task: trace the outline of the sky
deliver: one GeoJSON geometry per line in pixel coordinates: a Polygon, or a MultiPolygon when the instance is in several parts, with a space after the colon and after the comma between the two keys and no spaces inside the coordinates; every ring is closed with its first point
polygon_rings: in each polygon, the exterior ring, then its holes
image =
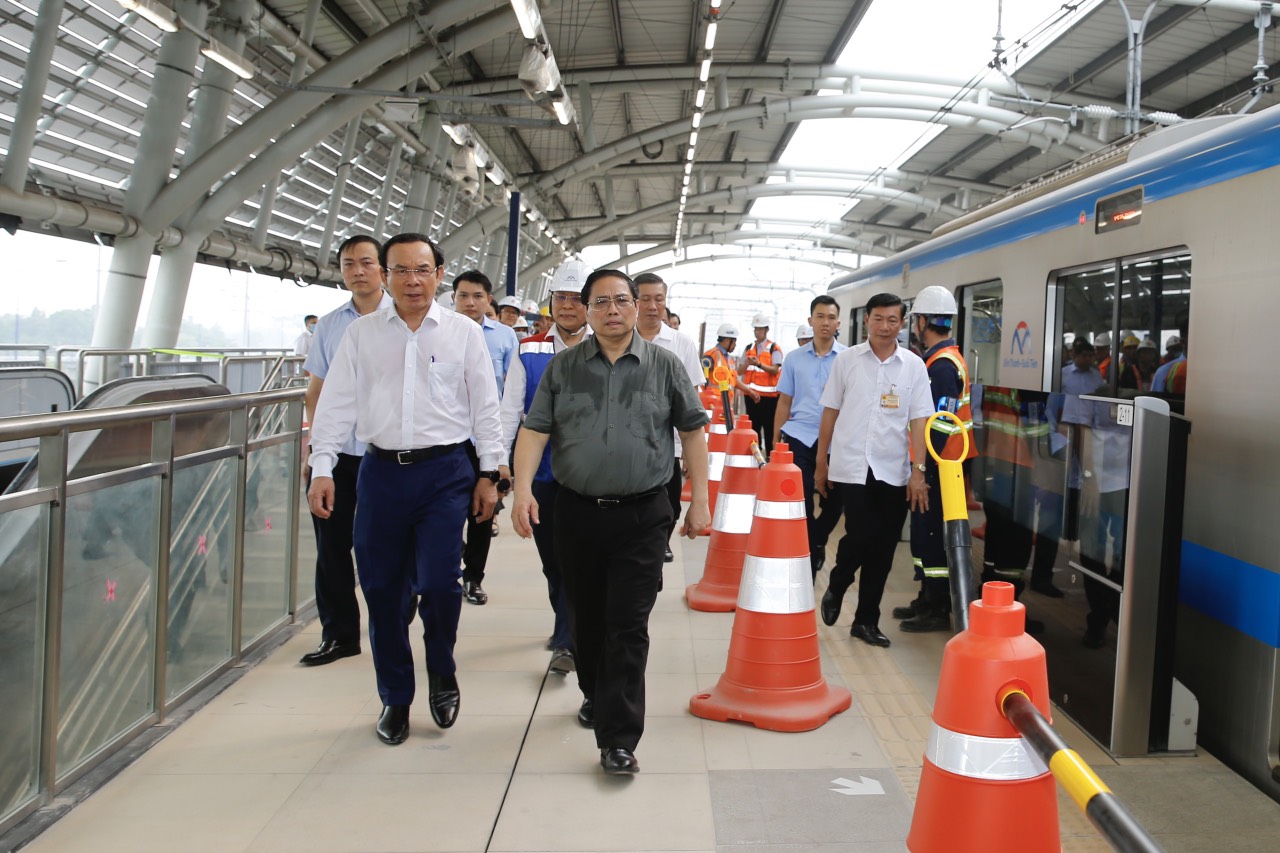
{"type": "MultiPolygon", "coordinates": [[[[694,333],[702,322],[713,327],[726,320],[748,325],[758,309],[772,318],[774,336],[785,350],[794,346],[794,328],[808,316],[808,303],[840,269],[833,264],[858,265],[857,255],[803,252],[811,243],[800,239],[804,229],[796,229],[797,239],[752,247],[744,260],[729,257],[742,251],[733,247],[696,246],[685,249],[686,257],[709,260],[673,266],[670,253],[630,267],[629,272],[657,271],[671,286],[670,302],[684,321],[683,331],[694,333]]],[[[1011,67],[1017,63],[1015,40],[1030,33],[1063,6],[1061,0],[964,0],[964,14],[958,14],[955,0],[875,0],[837,64],[892,73],[924,73],[966,80],[984,74],[992,53],[998,6],[1003,6],[1003,33],[1011,67]]],[[[274,278],[197,264],[184,316],[225,329],[245,346],[290,346],[301,330],[301,318],[308,313],[322,315],[347,299],[342,291],[320,286],[303,287],[274,278]]],[[[99,246],[21,231],[14,237],[0,231],[0,261],[12,281],[51,281],[55,286],[32,288],[9,287],[3,313],[85,307],[96,303],[106,278],[111,250],[99,246]]],[[[780,160],[784,164],[874,169],[899,165],[935,131],[926,123],[853,118],[803,122],[780,160]]],[[[828,197],[794,197],[756,200],[752,215],[807,220],[823,231],[822,222],[838,220],[853,201],[828,197]]],[[[616,262],[616,248],[602,247],[581,251],[589,265],[616,262]]],[[[154,256],[138,324],[144,325],[159,258],[154,256]]],[[[1082,9],[1100,0],[1087,0],[1082,9]]]]}

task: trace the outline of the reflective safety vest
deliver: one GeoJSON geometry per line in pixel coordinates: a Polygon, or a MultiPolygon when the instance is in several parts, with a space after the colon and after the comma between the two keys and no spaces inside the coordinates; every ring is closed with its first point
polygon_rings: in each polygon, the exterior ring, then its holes
{"type": "Polygon", "coordinates": [[[1038,405],[1029,412],[1027,403],[1021,402],[1019,390],[992,386],[983,386],[983,410],[985,445],[982,452],[986,458],[997,459],[1025,467],[1032,467],[1034,463],[1035,442],[1048,434],[1050,428],[1038,405]]]}
{"type": "Polygon", "coordinates": [[[719,385],[712,377],[717,367],[726,367],[730,373],[729,390],[731,394],[737,387],[738,374],[734,367],[733,360],[726,356],[718,345],[705,353],[704,357],[712,359],[712,369],[707,372],[707,385],[719,391],[719,385]]]}
{"type": "MultiPolygon", "coordinates": [[[[745,370],[743,378],[745,385],[766,397],[778,397],[777,387],[780,377],[780,372],[772,374],[758,367],[748,365],[745,370]]],[[[775,343],[767,339],[760,343],[753,342],[745,351],[744,358],[755,357],[761,366],[774,366],[773,354],[780,351],[775,343]]]]}
{"type": "Polygon", "coordinates": [[[1167,393],[1181,395],[1185,395],[1185,388],[1187,375],[1188,371],[1186,358],[1174,363],[1167,373],[1165,381],[1165,389],[1167,393]]]}
{"type": "MultiPolygon", "coordinates": [[[[956,366],[961,380],[962,392],[954,412],[963,424],[963,432],[967,433],[969,438],[969,447],[964,459],[971,459],[978,455],[973,429],[970,383],[966,364],[958,346],[943,347],[929,357],[925,365],[927,370],[938,358],[944,358],[950,361],[956,366]]],[[[949,419],[939,418],[933,424],[933,431],[947,436],[943,457],[947,459],[957,459],[963,448],[962,428],[949,419]]]]}
{"type": "MultiPolygon", "coordinates": [[[[523,400],[523,410],[526,415],[531,407],[535,393],[547,366],[555,354],[555,341],[547,333],[526,338],[520,341],[519,356],[525,370],[525,386],[523,400]]],[[[548,482],[554,479],[551,460],[551,445],[548,441],[534,479],[541,482],[548,482]]]]}

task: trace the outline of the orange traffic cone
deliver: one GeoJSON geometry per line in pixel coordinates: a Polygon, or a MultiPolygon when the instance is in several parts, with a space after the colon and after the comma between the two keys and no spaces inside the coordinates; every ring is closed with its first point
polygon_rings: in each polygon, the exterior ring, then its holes
{"type": "MultiPolygon", "coordinates": [[[[728,432],[724,420],[723,408],[718,398],[713,407],[712,421],[708,426],[708,450],[709,462],[708,489],[709,509],[714,519],[719,488],[723,473],[728,432]]],[[[707,527],[700,535],[709,536],[712,531],[707,527]]]]}
{"type": "Polygon", "coordinates": [[[747,416],[739,415],[733,431],[728,434],[727,449],[702,580],[686,589],[686,599],[693,610],[713,612],[728,612],[734,609],[738,595],[748,536],[751,529],[759,468],[750,450],[757,437],[747,416]]]}
{"type": "MultiPolygon", "coordinates": [[[[699,392],[699,398],[703,405],[709,421],[704,431],[709,431],[710,423],[715,420],[713,407],[720,396],[712,389],[703,385],[699,392]]],[[[680,498],[681,502],[691,502],[691,480],[686,477],[683,482],[680,498]]]]}
{"type": "Polygon", "coordinates": [[[693,715],[717,721],[737,720],[775,731],[805,731],[815,729],[852,704],[849,691],[827,685],[821,670],[801,475],[785,443],[776,444],[770,461],[760,472],[752,526],[750,531],[725,672],[711,692],[694,695],[689,704],[693,715]]]}
{"type": "Polygon", "coordinates": [[[1056,785],[1052,774],[1000,711],[1001,698],[1012,688],[1025,692],[1047,720],[1050,714],[1045,653],[1039,643],[1025,633],[1025,607],[1014,600],[1014,585],[1005,582],[984,583],[982,600],[970,604],[970,628],[952,638],[945,648],[933,716],[934,725],[928,743],[907,848],[914,853],[1038,853],[1061,850],[1056,785]]]}

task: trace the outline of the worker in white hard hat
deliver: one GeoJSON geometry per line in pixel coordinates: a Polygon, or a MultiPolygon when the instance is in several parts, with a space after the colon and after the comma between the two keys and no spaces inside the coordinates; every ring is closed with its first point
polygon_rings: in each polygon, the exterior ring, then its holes
{"type": "Polygon", "coordinates": [[[780,347],[768,337],[770,326],[769,318],[763,314],[756,314],[752,322],[755,339],[744,351],[742,364],[744,384],[759,396],[755,399],[748,399],[745,404],[746,413],[750,418],[754,429],[760,434],[767,455],[773,448],[774,421],[778,404],[778,384],[783,357],[780,347]]]}
{"type": "Polygon", "coordinates": [[[1146,337],[1137,345],[1135,357],[1131,360],[1126,360],[1122,367],[1119,378],[1119,388],[1134,391],[1150,391],[1152,378],[1159,366],[1159,347],[1152,338],[1146,337]]]}
{"type": "MultiPolygon", "coordinates": [[[[520,343],[518,354],[507,373],[500,411],[504,447],[512,454],[517,434],[547,365],[555,355],[582,342],[592,333],[587,323],[587,308],[581,299],[581,291],[591,270],[584,262],[570,258],[558,267],[552,277],[550,296],[553,324],[548,332],[524,338],[520,343]]],[[[541,508],[540,523],[533,528],[533,535],[547,583],[548,594],[554,614],[553,631],[545,646],[551,653],[550,669],[553,673],[566,674],[576,667],[569,621],[569,605],[560,564],[556,556],[553,540],[556,498],[558,485],[552,476],[550,447],[548,446],[530,486],[535,499],[541,508]]]]}
{"type": "Polygon", "coordinates": [[[1112,364],[1111,349],[1112,338],[1109,332],[1104,331],[1095,336],[1094,341],[1098,370],[1106,381],[1110,381],[1111,377],[1109,372],[1112,364]]]}
{"type": "MultiPolygon", "coordinates": [[[[942,457],[953,460],[972,458],[978,454],[973,440],[969,374],[964,358],[953,337],[952,327],[959,309],[950,289],[931,285],[920,292],[911,307],[911,329],[921,342],[935,410],[953,413],[963,422],[961,427],[948,418],[937,418],[927,438],[942,457]]],[[[922,583],[920,595],[911,606],[902,609],[900,629],[916,633],[950,629],[951,600],[938,465],[929,453],[925,459],[911,459],[914,469],[924,472],[929,494],[928,507],[911,513],[911,547],[914,565],[922,583]]]]}
{"type": "Polygon", "coordinates": [[[721,385],[715,375],[727,371],[728,390],[731,394],[735,391],[741,391],[745,396],[753,401],[759,401],[759,393],[750,388],[741,380],[735,366],[735,360],[730,357],[735,349],[738,336],[737,326],[729,321],[720,325],[716,333],[717,342],[716,346],[704,353],[703,364],[708,386],[721,391],[721,385]]]}
{"type": "Polygon", "coordinates": [[[801,324],[797,329],[796,335],[797,339],[797,346],[802,347],[810,343],[814,337],[814,331],[812,327],[807,324],[801,324]]]}
{"type": "Polygon", "coordinates": [[[521,303],[517,296],[509,295],[500,300],[498,304],[498,316],[500,321],[509,327],[513,327],[517,319],[521,314],[521,303]]]}

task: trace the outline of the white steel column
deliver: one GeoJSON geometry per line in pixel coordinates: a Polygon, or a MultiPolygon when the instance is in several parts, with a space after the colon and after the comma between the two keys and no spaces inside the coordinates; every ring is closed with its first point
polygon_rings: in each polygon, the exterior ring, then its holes
{"type": "Polygon", "coordinates": [[[24,189],[38,122],[43,109],[43,99],[48,81],[50,66],[64,4],[63,0],[42,0],[33,29],[33,41],[27,59],[13,125],[11,129],[3,173],[0,177],[0,184],[18,193],[24,189]]]}
{"type": "Polygon", "coordinates": [[[362,117],[358,115],[348,123],[345,133],[341,161],[338,166],[334,189],[331,196],[321,243],[316,255],[318,263],[327,263],[333,241],[346,184],[350,174],[362,117]]]}

